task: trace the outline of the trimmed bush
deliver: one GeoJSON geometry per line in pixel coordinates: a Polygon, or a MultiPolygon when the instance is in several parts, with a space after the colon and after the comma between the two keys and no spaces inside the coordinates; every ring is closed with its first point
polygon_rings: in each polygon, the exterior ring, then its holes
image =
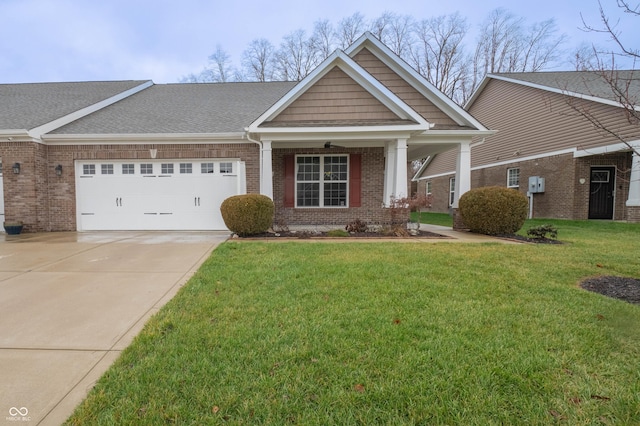
{"type": "Polygon", "coordinates": [[[266,232],[272,224],[274,216],[274,203],[269,197],[259,194],[244,194],[230,197],[224,200],[220,208],[223,219],[227,228],[240,236],[245,236],[258,234],[266,232]]]}
{"type": "Polygon", "coordinates": [[[525,195],[516,190],[502,187],[484,187],[470,190],[459,198],[459,209],[464,225],[473,232],[490,235],[514,234],[523,226],[528,214],[528,201],[525,195]]]}

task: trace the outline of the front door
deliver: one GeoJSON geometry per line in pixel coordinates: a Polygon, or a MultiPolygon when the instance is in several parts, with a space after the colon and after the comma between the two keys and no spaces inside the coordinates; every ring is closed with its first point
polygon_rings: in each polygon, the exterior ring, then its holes
{"type": "Polygon", "coordinates": [[[594,167],[591,169],[590,186],[589,211],[589,219],[613,219],[615,180],[615,167],[594,167]]]}

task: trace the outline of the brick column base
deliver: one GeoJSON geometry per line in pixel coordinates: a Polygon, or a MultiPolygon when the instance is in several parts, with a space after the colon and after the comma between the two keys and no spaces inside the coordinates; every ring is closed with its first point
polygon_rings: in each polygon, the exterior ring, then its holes
{"type": "Polygon", "coordinates": [[[640,206],[627,206],[626,209],[627,217],[627,221],[633,223],[640,223],[640,206]]]}
{"type": "Polygon", "coordinates": [[[453,229],[461,231],[462,230],[468,230],[468,229],[464,224],[461,216],[458,209],[454,208],[453,210],[452,208],[453,222],[453,229]]]}

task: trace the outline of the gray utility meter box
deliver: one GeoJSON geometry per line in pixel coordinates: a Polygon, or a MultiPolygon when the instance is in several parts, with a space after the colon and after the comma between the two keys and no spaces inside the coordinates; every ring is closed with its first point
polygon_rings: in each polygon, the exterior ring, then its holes
{"type": "Polygon", "coordinates": [[[529,193],[544,193],[545,191],[545,178],[537,176],[532,176],[530,177],[529,178],[529,184],[528,189],[529,193]]]}

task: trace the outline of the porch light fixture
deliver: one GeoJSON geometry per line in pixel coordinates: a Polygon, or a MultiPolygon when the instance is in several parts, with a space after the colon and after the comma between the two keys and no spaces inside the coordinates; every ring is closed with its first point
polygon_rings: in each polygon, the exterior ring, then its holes
{"type": "Polygon", "coordinates": [[[62,174],[62,165],[58,164],[55,168],[55,172],[57,176],[61,176],[62,174]]]}
{"type": "Polygon", "coordinates": [[[19,174],[21,168],[20,163],[16,162],[12,167],[13,173],[15,174],[19,174]]]}

